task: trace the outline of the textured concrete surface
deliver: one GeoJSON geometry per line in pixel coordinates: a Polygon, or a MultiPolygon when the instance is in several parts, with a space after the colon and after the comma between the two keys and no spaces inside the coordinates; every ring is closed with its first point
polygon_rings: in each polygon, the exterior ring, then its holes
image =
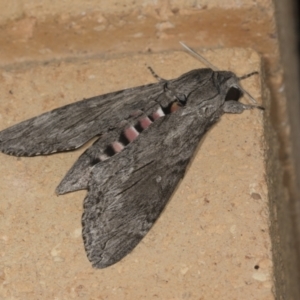
{"type": "Polygon", "coordinates": [[[134,11],[139,11],[145,14],[151,14],[155,16],[168,17],[172,12],[178,12],[178,10],[190,12],[201,9],[210,9],[216,7],[224,9],[234,9],[242,7],[247,8],[256,7],[258,6],[264,9],[268,9],[272,4],[271,0],[231,0],[227,1],[217,0],[196,0],[191,1],[177,0],[158,0],[154,1],[148,0],[139,0],[133,1],[129,0],[115,1],[101,1],[97,0],[81,1],[57,1],[45,0],[41,1],[37,0],[12,0],[8,1],[0,0],[0,7],[1,12],[0,23],[5,22],[9,19],[18,18],[25,16],[33,16],[41,19],[47,16],[62,15],[83,15],[95,12],[104,12],[113,15],[124,15],[132,13],[134,11]]]}
{"type": "Polygon", "coordinates": [[[242,6],[231,10],[225,10],[217,7],[210,9],[195,9],[187,12],[180,10],[175,12],[168,8],[163,15],[163,7],[154,8],[149,12],[137,10],[125,15],[112,15],[105,11],[94,11],[89,14],[75,16],[65,13],[43,18],[33,15],[10,21],[0,27],[0,66],[5,66],[15,63],[34,61],[40,61],[83,56],[104,55],[102,56],[125,54],[123,53],[157,52],[181,49],[178,41],[183,41],[196,48],[219,48],[230,47],[252,48],[263,55],[265,62],[269,67],[268,73],[276,74],[276,81],[280,81],[278,74],[278,52],[276,46],[276,32],[271,14],[266,12],[266,8],[258,7],[250,10],[242,6]]]}
{"type": "MultiPolygon", "coordinates": [[[[133,252],[116,265],[103,270],[92,269],[86,257],[81,236],[81,219],[84,191],[57,197],[54,192],[57,185],[83,150],[35,158],[17,158],[0,154],[1,193],[0,210],[0,253],[1,257],[0,274],[0,299],[274,299],[273,291],[271,245],[269,231],[268,189],[266,183],[264,124],[262,110],[252,110],[239,115],[225,115],[219,123],[210,130],[203,141],[181,184],[152,230],[133,252]]],[[[35,64],[2,70],[0,76],[0,130],[22,120],[74,101],[104,93],[156,81],[145,67],[150,64],[161,77],[173,78],[193,68],[202,67],[200,63],[182,51],[162,54],[136,55],[107,60],[95,59],[84,60],[80,59],[44,64],[35,64]]],[[[247,49],[222,49],[203,53],[210,61],[221,69],[229,69],[240,75],[256,70],[261,71],[260,58],[254,51],[247,49]]],[[[261,75],[244,80],[243,86],[261,103],[261,75]]]]}

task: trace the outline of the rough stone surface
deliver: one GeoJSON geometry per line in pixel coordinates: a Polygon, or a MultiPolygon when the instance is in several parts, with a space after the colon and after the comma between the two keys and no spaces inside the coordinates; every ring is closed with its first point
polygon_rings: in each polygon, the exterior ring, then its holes
{"type": "Polygon", "coordinates": [[[50,16],[42,20],[33,15],[11,21],[0,27],[0,66],[8,66],[15,63],[34,61],[50,61],[54,59],[77,57],[118,55],[126,53],[157,52],[181,49],[178,41],[183,41],[196,48],[220,48],[229,47],[252,48],[263,55],[265,61],[269,68],[268,73],[274,75],[279,86],[281,78],[278,73],[278,52],[276,46],[276,31],[270,14],[260,7],[253,9],[248,9],[243,6],[237,9],[225,10],[217,7],[210,9],[197,9],[185,12],[181,10],[176,13],[169,9],[166,18],[157,13],[157,15],[137,10],[127,15],[112,15],[107,12],[99,12],[95,11],[89,14],[76,16],[65,14],[50,16]]]}
{"type": "MultiPolygon", "coordinates": [[[[0,273],[0,299],[7,299],[273,299],[272,260],[269,224],[268,194],[264,156],[266,147],[263,131],[264,123],[262,110],[252,110],[239,115],[224,115],[221,121],[208,132],[190,166],[186,175],[161,216],[151,231],[132,253],[115,265],[103,270],[93,270],[86,257],[81,236],[81,219],[84,191],[57,197],[54,192],[57,185],[83,150],[35,158],[17,158],[0,154],[1,193],[0,210],[0,252],[1,256],[0,273]]],[[[88,97],[155,81],[144,65],[150,65],[162,78],[173,78],[191,69],[204,66],[184,52],[174,52],[161,54],[136,55],[106,60],[96,59],[63,61],[55,63],[30,65],[17,69],[2,70],[0,76],[0,129],[54,108],[88,97]]],[[[203,53],[210,61],[221,69],[231,70],[241,75],[261,68],[259,55],[251,49],[236,49],[211,50],[203,53]]],[[[260,102],[262,76],[246,79],[242,85],[260,102]]]]}
{"type": "Polygon", "coordinates": [[[224,9],[249,8],[256,6],[263,8],[269,8],[272,4],[272,0],[231,0],[227,1],[217,0],[191,0],[187,1],[181,0],[159,0],[155,1],[145,0],[130,1],[132,0],[112,1],[101,1],[97,0],[81,1],[57,1],[45,0],[41,1],[37,0],[14,0],[6,1],[2,0],[0,3],[1,13],[0,22],[4,22],[12,18],[16,18],[22,15],[29,16],[33,16],[41,19],[47,16],[60,15],[84,15],[95,12],[103,13],[103,12],[114,15],[124,15],[132,13],[134,11],[139,11],[145,14],[150,14],[157,17],[167,18],[171,14],[180,11],[190,11],[204,9],[209,9],[217,7],[224,9]]]}

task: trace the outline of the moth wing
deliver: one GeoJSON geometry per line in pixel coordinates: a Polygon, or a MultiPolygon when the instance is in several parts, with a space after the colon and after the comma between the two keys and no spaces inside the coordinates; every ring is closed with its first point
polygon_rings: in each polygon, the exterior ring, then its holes
{"type": "Polygon", "coordinates": [[[163,90],[161,83],[156,83],[98,96],[73,103],[56,109],[12,126],[0,132],[0,151],[9,154],[19,156],[30,156],[46,154],[76,149],[94,137],[116,126],[132,112],[136,109],[143,109],[151,99],[157,99],[163,90]]]}
{"type": "Polygon", "coordinates": [[[150,229],[164,208],[178,183],[184,175],[187,165],[201,137],[204,133],[203,119],[187,115],[179,119],[177,112],[156,120],[144,134],[130,144],[122,151],[109,159],[98,164],[94,167],[88,189],[88,194],[84,202],[84,213],[82,219],[84,243],[88,258],[95,268],[102,268],[112,265],[121,259],[137,245],[150,229]]]}

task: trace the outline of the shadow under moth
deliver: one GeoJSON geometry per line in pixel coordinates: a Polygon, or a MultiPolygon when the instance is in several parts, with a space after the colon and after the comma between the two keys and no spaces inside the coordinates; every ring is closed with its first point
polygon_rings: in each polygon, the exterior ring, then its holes
{"type": "Polygon", "coordinates": [[[260,106],[244,104],[238,101],[245,92],[239,81],[257,72],[240,77],[229,71],[219,71],[211,67],[189,71],[176,79],[166,80],[160,78],[152,72],[158,82],[102,95],[76,102],[53,110],[15,125],[0,132],[0,150],[4,153],[16,156],[26,156],[47,155],[58,152],[77,149],[93,138],[98,137],[94,144],[81,155],[56,189],[57,195],[84,189],[88,190],[84,201],[84,212],[82,216],[82,235],[87,256],[94,268],[105,268],[117,262],[133,250],[150,229],[159,216],[185,172],[187,166],[200,140],[208,129],[225,113],[241,113],[245,110],[260,106]]]}

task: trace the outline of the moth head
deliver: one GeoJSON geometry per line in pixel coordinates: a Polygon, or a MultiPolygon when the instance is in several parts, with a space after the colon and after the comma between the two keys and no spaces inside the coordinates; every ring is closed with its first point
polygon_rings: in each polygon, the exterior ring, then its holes
{"type": "Polygon", "coordinates": [[[215,74],[215,81],[219,87],[220,89],[220,94],[224,95],[225,101],[229,100],[233,100],[238,101],[239,99],[243,94],[243,90],[239,83],[239,79],[238,78],[233,72],[229,71],[215,71],[214,76],[215,74]]]}
{"type": "Polygon", "coordinates": [[[258,74],[258,72],[254,72],[238,77],[232,72],[228,71],[221,71],[211,63],[204,57],[194,50],[186,45],[182,42],[178,42],[193,56],[194,56],[204,64],[212,70],[219,73],[219,74],[224,76],[224,80],[227,81],[228,91],[227,89],[225,100],[236,100],[236,101],[244,94],[249,100],[255,104],[256,104],[256,100],[245,90],[243,89],[239,83],[240,80],[247,78],[255,74],[258,74]],[[232,97],[231,99],[229,98],[232,97]]]}
{"type": "Polygon", "coordinates": [[[225,101],[232,100],[237,101],[244,95],[246,95],[248,99],[250,99],[251,102],[256,103],[256,100],[241,86],[240,81],[254,75],[258,74],[258,72],[252,72],[244,75],[240,77],[237,77],[233,72],[227,71],[216,71],[219,81],[225,89],[225,101]]]}

